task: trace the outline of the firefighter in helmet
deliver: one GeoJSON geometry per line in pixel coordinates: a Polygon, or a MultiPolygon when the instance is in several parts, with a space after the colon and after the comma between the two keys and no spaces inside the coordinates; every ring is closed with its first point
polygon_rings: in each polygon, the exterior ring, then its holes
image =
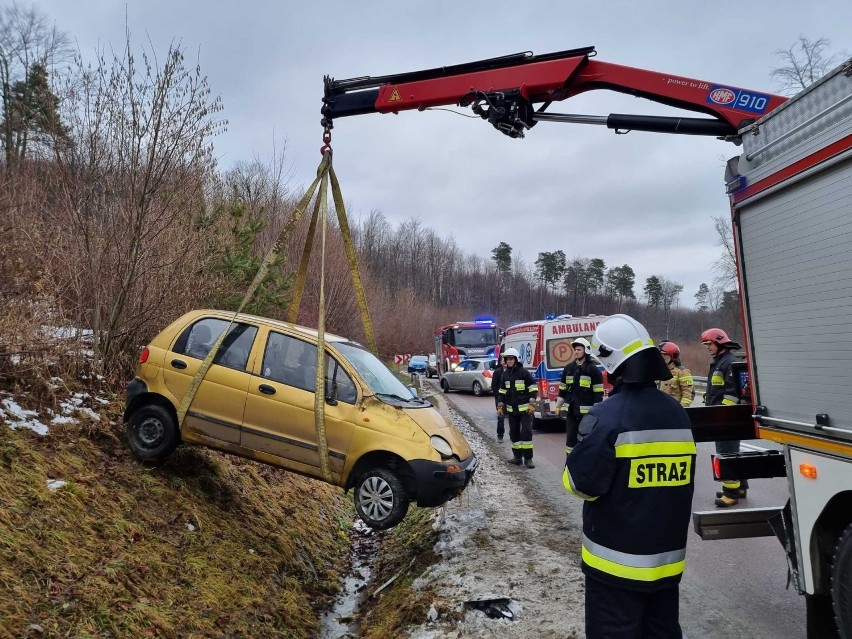
{"type": "MultiPolygon", "coordinates": [[[[701,335],[701,340],[712,358],[708,374],[707,389],[705,393],[704,402],[706,406],[733,405],[740,403],[736,388],[736,383],[731,365],[736,361],[732,351],[740,350],[741,346],[730,339],[724,329],[712,328],[704,331],[701,335]]],[[[715,506],[722,507],[736,505],[740,499],[747,496],[748,481],[722,481],[722,490],[716,493],[715,506]]],[[[740,441],[716,441],[716,452],[722,454],[738,453],[740,449],[740,441]]]]}
{"type": "Polygon", "coordinates": [[[671,373],[644,326],[628,315],[618,314],[601,321],[591,342],[591,352],[606,369],[611,380],[620,381],[619,392],[593,407],[580,423],[578,443],[567,456],[562,482],[568,492],[584,500],[583,518],[582,569],[586,576],[585,613],[587,639],[619,637],[681,638],[678,586],[685,566],[686,545],[693,493],[696,449],[689,418],[678,401],[657,389],[656,381],[671,379],[671,373]]]}
{"type": "Polygon", "coordinates": [[[593,405],[603,400],[604,391],[603,378],[602,374],[595,363],[591,360],[591,346],[588,340],[581,337],[574,340],[572,344],[574,359],[565,366],[561,374],[557,404],[557,411],[566,413],[566,453],[570,451],[577,442],[577,429],[580,421],[593,405]]]}
{"type": "Polygon", "coordinates": [[[513,456],[508,462],[518,465],[525,464],[527,468],[534,468],[532,434],[532,414],[535,409],[535,401],[538,389],[535,381],[531,374],[519,360],[519,352],[514,348],[508,348],[502,355],[506,364],[499,381],[497,410],[499,414],[505,414],[509,423],[509,432],[513,456]]]}
{"type": "Polygon", "coordinates": [[[679,347],[674,342],[665,341],[660,343],[659,348],[672,375],[670,380],[660,381],[659,389],[672,396],[684,407],[689,407],[694,399],[694,387],[692,373],[681,364],[679,347]]]}

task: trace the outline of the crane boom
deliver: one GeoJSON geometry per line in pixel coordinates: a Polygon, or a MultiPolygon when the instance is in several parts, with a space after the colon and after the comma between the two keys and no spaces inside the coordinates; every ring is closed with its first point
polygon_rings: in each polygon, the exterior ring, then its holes
{"type": "Polygon", "coordinates": [[[539,120],[567,121],[605,124],[608,128],[706,135],[735,138],[740,129],[786,101],[785,97],[712,82],[619,65],[596,60],[594,46],[540,55],[525,52],[463,64],[400,74],[339,80],[326,76],[322,113],[324,126],[336,118],[371,113],[388,113],[450,105],[468,106],[498,129],[511,137],[520,137],[539,120]],[[601,121],[589,120],[594,117],[543,113],[551,104],[591,90],[606,89],[644,98],[673,107],[704,113],[711,118],[683,118],[614,114],[601,121]]]}

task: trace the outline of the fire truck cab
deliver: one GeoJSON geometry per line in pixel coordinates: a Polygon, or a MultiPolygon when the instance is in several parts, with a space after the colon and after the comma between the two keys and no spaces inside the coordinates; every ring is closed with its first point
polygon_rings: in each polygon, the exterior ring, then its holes
{"type": "Polygon", "coordinates": [[[470,358],[495,358],[499,353],[499,346],[501,334],[501,330],[492,318],[477,318],[471,321],[460,321],[439,328],[435,334],[435,351],[437,360],[438,376],[455,369],[462,360],[470,358]]]}

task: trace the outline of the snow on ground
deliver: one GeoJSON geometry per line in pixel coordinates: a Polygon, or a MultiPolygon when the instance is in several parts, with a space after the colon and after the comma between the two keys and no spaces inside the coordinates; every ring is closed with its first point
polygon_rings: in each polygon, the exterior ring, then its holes
{"type": "MultiPolygon", "coordinates": [[[[12,429],[28,429],[41,436],[47,435],[49,431],[48,425],[43,422],[40,414],[36,411],[24,409],[8,394],[0,393],[0,420],[12,429]]],[[[60,402],[60,409],[58,413],[50,409],[45,409],[51,425],[64,424],[77,421],[79,417],[84,416],[93,421],[100,421],[100,415],[83,404],[91,398],[88,393],[78,393],[74,394],[65,401],[60,402]]],[[[109,403],[109,400],[96,397],[95,400],[101,403],[109,403]]]]}
{"type": "Polygon", "coordinates": [[[445,601],[453,602],[463,617],[462,622],[450,621],[444,615],[410,629],[412,639],[500,638],[526,639],[584,637],[583,610],[583,576],[578,565],[577,532],[569,528],[546,505],[531,498],[535,489],[524,474],[536,471],[505,463],[511,453],[507,443],[500,445],[501,453],[495,453],[495,445],[485,442],[480,433],[455,411],[442,406],[464,434],[480,461],[474,480],[463,495],[449,503],[434,524],[442,530],[435,550],[443,557],[413,584],[416,589],[431,585],[445,601]],[[515,620],[489,618],[484,612],[463,605],[468,600],[508,597],[515,620]]]}
{"type": "Polygon", "coordinates": [[[7,397],[0,400],[0,415],[3,419],[3,422],[13,429],[29,429],[42,436],[47,435],[48,431],[48,427],[38,419],[38,413],[35,411],[22,409],[13,399],[7,397]]]}

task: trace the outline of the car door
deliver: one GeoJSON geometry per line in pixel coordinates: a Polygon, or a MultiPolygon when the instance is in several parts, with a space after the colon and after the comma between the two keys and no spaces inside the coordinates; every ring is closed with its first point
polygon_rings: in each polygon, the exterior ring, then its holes
{"type": "Polygon", "coordinates": [[[466,390],[472,391],[473,387],[473,383],[479,379],[482,386],[481,376],[484,369],[484,363],[480,361],[471,361],[472,365],[465,380],[466,390]]]}
{"type": "MultiPolygon", "coordinates": [[[[251,374],[247,370],[250,366],[249,359],[258,328],[246,323],[235,323],[231,327],[211,366],[199,386],[187,413],[183,427],[188,433],[184,436],[192,440],[192,434],[236,444],[240,443],[240,431],[251,374]]],[[[183,400],[199,367],[229,322],[223,319],[209,317],[200,319],[189,326],[179,335],[165,359],[163,370],[164,385],[179,403],[183,400]]]]}
{"type": "Polygon", "coordinates": [[[455,374],[453,388],[460,390],[470,390],[472,382],[473,371],[475,368],[476,362],[469,360],[464,360],[459,366],[455,374]]]}
{"type": "MultiPolygon", "coordinates": [[[[270,329],[267,337],[263,355],[251,379],[247,396],[241,443],[243,447],[276,456],[282,466],[321,478],[319,451],[314,415],[314,395],[316,368],[316,344],[270,329]]],[[[338,479],[345,462],[354,427],[358,397],[357,387],[332,357],[325,378],[330,393],[336,391],[337,397],[327,400],[324,406],[326,433],[332,472],[338,479]]]]}

